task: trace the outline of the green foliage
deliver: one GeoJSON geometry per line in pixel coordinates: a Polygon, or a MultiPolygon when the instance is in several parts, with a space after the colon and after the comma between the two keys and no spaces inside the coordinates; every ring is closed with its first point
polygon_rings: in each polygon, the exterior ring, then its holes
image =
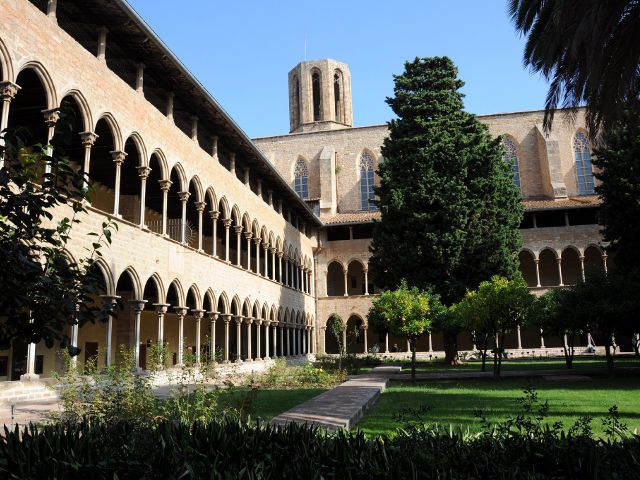
{"type": "Polygon", "coordinates": [[[509,0],[509,10],[517,30],[527,38],[524,54],[525,65],[544,76],[550,82],[545,107],[545,128],[550,129],[554,111],[558,106],[575,108],[586,104],[588,127],[594,136],[599,132],[611,129],[623,117],[624,109],[629,106],[640,107],[640,71],[638,61],[640,54],[640,44],[637,40],[637,33],[640,29],[640,4],[635,0],[601,1],[567,0],[509,0]]]}
{"type": "Polygon", "coordinates": [[[112,222],[103,222],[101,234],[96,232],[86,258],[73,261],[65,251],[72,229],[86,211],[83,201],[88,199],[89,191],[85,189],[83,176],[77,172],[66,158],[48,154],[52,146],[45,145],[25,146],[14,132],[4,132],[5,146],[0,145],[0,158],[4,158],[4,165],[0,172],[0,263],[7,274],[0,275],[0,308],[3,318],[0,328],[0,349],[8,349],[14,339],[37,343],[43,340],[48,349],[56,343],[76,356],[80,349],[70,346],[67,333],[69,325],[106,320],[107,312],[101,303],[95,303],[98,294],[104,293],[101,289],[102,279],[94,265],[103,244],[109,244],[116,225],[112,222]]]}
{"type": "Polygon", "coordinates": [[[638,249],[638,238],[640,238],[640,128],[628,120],[638,121],[639,114],[626,111],[622,125],[605,132],[601,148],[596,149],[593,163],[598,169],[594,174],[601,182],[596,188],[596,192],[601,196],[603,203],[599,211],[599,220],[604,226],[602,231],[604,240],[608,242],[607,251],[615,255],[614,263],[619,272],[640,278],[640,249],[638,249]]]}
{"type": "Polygon", "coordinates": [[[346,371],[335,365],[334,360],[328,356],[329,363],[320,362],[317,366],[309,362],[299,366],[286,366],[286,359],[279,359],[275,361],[273,366],[269,368],[266,372],[251,379],[251,382],[258,385],[262,388],[266,388],[271,389],[275,388],[288,389],[301,388],[332,387],[340,383],[346,379],[346,371]]]}
{"type": "Polygon", "coordinates": [[[523,212],[519,190],[514,186],[511,166],[502,161],[503,148],[499,139],[492,139],[486,127],[463,109],[462,81],[457,78],[457,70],[450,59],[443,57],[421,58],[405,64],[405,72],[395,77],[394,97],[386,100],[398,118],[388,122],[389,134],[381,150],[385,160],[379,167],[380,186],[377,190],[381,219],[374,229],[371,266],[377,284],[388,290],[398,287],[403,278],[410,285],[439,294],[446,305],[460,301],[466,289],[475,289],[480,282],[495,274],[512,277],[517,273],[517,255],[521,242],[518,230],[523,212]]]}

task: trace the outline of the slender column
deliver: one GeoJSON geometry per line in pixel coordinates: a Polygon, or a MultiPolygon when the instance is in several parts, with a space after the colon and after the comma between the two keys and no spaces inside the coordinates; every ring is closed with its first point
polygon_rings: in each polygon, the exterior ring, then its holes
{"type": "Polygon", "coordinates": [[[540,341],[541,343],[540,348],[544,349],[545,347],[546,349],[544,341],[543,329],[541,327],[540,332],[540,341]]]}
{"type": "MultiPolygon", "coordinates": [[[[43,110],[42,112],[44,116],[44,121],[47,128],[47,145],[48,145],[46,153],[50,156],[53,154],[52,146],[50,144],[55,132],[55,128],[56,124],[59,119],[60,113],[58,109],[50,109],[48,110],[43,110]]],[[[45,173],[50,173],[51,167],[48,162],[45,166],[45,173]]]]}
{"type": "Polygon", "coordinates": [[[364,276],[365,296],[367,296],[369,295],[368,284],[368,268],[364,269],[364,276]]]}
{"type": "Polygon", "coordinates": [[[389,353],[389,336],[388,332],[386,333],[385,334],[385,353],[389,353]]]}
{"type": "Polygon", "coordinates": [[[348,270],[344,269],[343,268],[344,282],[344,296],[348,296],[348,270]]]}
{"type": "Polygon", "coordinates": [[[247,267],[246,267],[248,271],[252,271],[251,266],[251,238],[253,237],[253,233],[248,231],[244,233],[246,234],[245,235],[247,247],[247,267]]]}
{"type": "Polygon", "coordinates": [[[517,325],[517,341],[518,349],[522,349],[523,348],[522,345],[521,333],[521,329],[520,325],[517,325]]]}
{"type": "Polygon", "coordinates": [[[104,62],[106,61],[105,52],[106,54],[106,45],[108,30],[106,27],[102,27],[97,30],[99,35],[98,42],[97,57],[99,61],[104,62]]]}
{"type": "Polygon", "coordinates": [[[106,341],[105,364],[107,367],[111,365],[112,361],[112,343],[113,321],[113,314],[117,301],[121,297],[105,295],[101,296],[109,305],[109,309],[108,320],[105,326],[106,330],[106,341]]]}
{"type": "Polygon", "coordinates": [[[250,188],[250,169],[247,167],[245,167],[244,170],[244,183],[246,187],[250,188]]]}
{"type": "Polygon", "coordinates": [[[260,257],[260,249],[261,239],[258,235],[253,239],[255,244],[256,250],[256,272],[258,276],[261,276],[260,257]]]}
{"type": "Polygon", "coordinates": [[[235,176],[236,172],[236,154],[232,152],[230,152],[229,157],[229,165],[230,165],[229,169],[231,173],[235,176]]]}
{"type": "Polygon", "coordinates": [[[216,321],[218,317],[218,314],[214,312],[208,312],[210,320],[210,359],[211,363],[217,363],[216,356],[216,321]]]}
{"type": "Polygon", "coordinates": [[[268,197],[268,202],[269,206],[273,207],[273,190],[269,189],[268,191],[267,189],[268,197]]]}
{"type": "Polygon", "coordinates": [[[184,334],[184,318],[188,311],[187,307],[175,307],[175,311],[178,316],[178,340],[177,363],[176,367],[182,367],[183,365],[184,334]]]}
{"type": "Polygon", "coordinates": [[[557,264],[559,279],[559,286],[564,286],[562,274],[562,270],[561,265],[562,260],[561,257],[558,257],[557,260],[557,264]]]}
{"type": "Polygon", "coordinates": [[[79,133],[84,149],[83,176],[84,177],[83,184],[83,189],[85,192],[88,188],[88,184],[90,168],[91,149],[95,142],[98,137],[98,135],[93,132],[88,131],[79,133]]]}
{"type": "Polygon", "coordinates": [[[270,360],[270,328],[271,322],[268,320],[264,320],[265,330],[265,353],[264,360],[270,360]]]}
{"type": "Polygon", "coordinates": [[[276,282],[276,265],[275,261],[276,257],[276,250],[275,246],[270,248],[271,258],[272,272],[271,279],[276,282]]]}
{"type": "Polygon", "coordinates": [[[230,264],[230,255],[229,251],[230,239],[230,233],[229,231],[232,223],[232,219],[223,219],[223,224],[225,228],[225,261],[230,264]]]}
{"type": "MultiPolygon", "coordinates": [[[[163,335],[164,331],[164,315],[165,315],[170,304],[154,304],[158,317],[158,338],[157,343],[159,347],[164,347],[164,339],[163,335]]],[[[158,358],[161,368],[164,364],[164,358],[158,358]]]]}
{"type": "Polygon", "coordinates": [[[200,366],[201,362],[201,321],[204,315],[205,311],[203,310],[192,310],[195,319],[196,325],[196,335],[195,337],[196,343],[195,362],[197,366],[200,366]]]}
{"type": "Polygon", "coordinates": [[[368,351],[368,341],[367,336],[368,326],[364,325],[366,326],[363,326],[362,330],[364,337],[364,353],[366,354],[368,351]]]}
{"type": "Polygon", "coordinates": [[[581,277],[583,282],[585,282],[585,267],[584,262],[585,258],[584,255],[580,255],[579,257],[581,270],[581,277]]]}
{"type": "MultiPolygon", "coordinates": [[[[70,340],[71,346],[77,348],[78,346],[78,338],[79,328],[78,323],[75,323],[71,327],[71,338],[70,340]]],[[[77,360],[78,356],[75,355],[70,358],[73,369],[77,366],[77,360]]],[[[77,305],[76,310],[80,307],[77,305]]],[[[77,318],[73,321],[77,322],[77,318]]]]}
{"type": "Polygon", "coordinates": [[[147,302],[146,300],[130,300],[130,304],[134,311],[134,369],[140,370],[140,343],[141,339],[140,328],[141,314],[147,302]]]}
{"type": "Polygon", "coordinates": [[[186,245],[186,218],[187,202],[190,194],[187,190],[182,192],[178,192],[178,195],[181,202],[182,214],[181,219],[180,240],[183,245],[186,245]]]}
{"type": "Polygon", "coordinates": [[[162,225],[162,235],[166,237],[167,235],[167,219],[168,213],[167,215],[168,205],[168,193],[172,184],[171,180],[159,180],[160,187],[162,191],[163,196],[162,225]]]}
{"type": "Polygon", "coordinates": [[[166,109],[165,114],[168,119],[173,122],[174,106],[174,99],[175,95],[174,92],[169,92],[168,94],[167,92],[166,103],[166,109]]]}
{"type": "Polygon", "coordinates": [[[237,247],[236,256],[236,265],[240,267],[241,267],[241,235],[243,230],[243,226],[236,226],[235,225],[234,230],[236,234],[237,241],[236,243],[237,247]]]}
{"type": "Polygon", "coordinates": [[[263,323],[261,319],[256,319],[256,360],[260,360],[262,358],[261,355],[261,331],[262,323],[263,323]]]}
{"type": "Polygon", "coordinates": [[[302,353],[302,331],[300,326],[298,325],[295,330],[296,335],[296,355],[301,355],[302,353]]]}
{"type": "Polygon", "coordinates": [[[262,179],[257,179],[257,189],[256,194],[257,196],[262,198],[262,179]]]}
{"type": "MultiPolygon", "coordinates": [[[[273,346],[273,358],[277,358],[278,356],[277,344],[278,330],[280,330],[278,327],[278,322],[276,322],[272,325],[274,325],[274,329],[272,338],[273,346]]],[[[280,345],[282,345],[282,335],[280,332],[280,345]]]]}
{"type": "Polygon", "coordinates": [[[540,276],[539,263],[539,258],[535,258],[534,261],[535,265],[537,286],[539,289],[541,286],[540,276]]]}
{"type": "Polygon", "coordinates": [[[607,259],[608,257],[606,253],[607,252],[603,252],[602,257],[603,261],[603,265],[605,273],[605,274],[608,273],[607,259]]]}
{"type": "Polygon", "coordinates": [[[216,162],[217,160],[218,162],[218,136],[213,136],[212,141],[212,156],[216,162]]]}
{"type": "Polygon", "coordinates": [[[250,316],[245,319],[247,334],[247,356],[246,361],[253,361],[252,348],[252,328],[251,328],[254,320],[250,316]]]}
{"type": "Polygon", "coordinates": [[[278,276],[277,281],[281,284],[283,283],[282,268],[282,262],[283,252],[279,251],[277,252],[278,260],[278,276]]]}
{"type": "Polygon", "coordinates": [[[202,245],[203,235],[203,213],[206,203],[204,202],[195,202],[195,206],[198,213],[198,250],[203,251],[202,245]]]}
{"type": "Polygon", "coordinates": [[[347,338],[346,325],[343,325],[342,335],[342,339],[343,353],[346,353],[347,349],[347,338]]]}
{"type": "Polygon", "coordinates": [[[223,316],[225,326],[224,353],[224,361],[225,363],[229,363],[229,326],[230,323],[231,315],[225,314],[223,316]]]}
{"type": "Polygon", "coordinates": [[[198,117],[196,116],[192,116],[191,119],[192,124],[191,125],[191,139],[195,142],[199,141],[198,140],[198,117]]]}
{"type": "Polygon", "coordinates": [[[32,342],[27,345],[27,365],[26,374],[20,375],[20,380],[35,380],[40,377],[35,372],[36,344],[32,342]]]}
{"type": "Polygon", "coordinates": [[[144,73],[145,65],[142,63],[138,63],[136,67],[137,67],[136,72],[136,92],[142,94],[144,93],[144,73]]]}
{"type": "Polygon", "coordinates": [[[235,317],[236,321],[236,360],[234,360],[238,363],[242,363],[241,348],[241,326],[243,317],[241,316],[237,316],[235,317]]]}
{"type": "Polygon", "coordinates": [[[115,193],[114,200],[113,215],[120,218],[119,209],[120,185],[121,175],[121,166],[125,159],[127,155],[125,152],[119,151],[112,151],[111,153],[113,161],[115,165],[115,193]]]}
{"type": "Polygon", "coordinates": [[[219,212],[215,211],[209,211],[212,222],[213,241],[212,250],[212,255],[217,258],[217,221],[219,216],[219,212]]]}
{"type": "Polygon", "coordinates": [[[471,331],[472,346],[472,350],[475,351],[477,350],[476,337],[476,333],[474,329],[473,331],[471,331]]]}
{"type": "Polygon", "coordinates": [[[301,264],[300,264],[298,265],[297,265],[298,285],[298,290],[300,291],[304,291],[303,278],[303,268],[301,264]]]}
{"type": "MultiPolygon", "coordinates": [[[[0,96],[2,99],[2,103],[0,121],[0,132],[4,131],[8,125],[9,111],[11,102],[15,97],[21,87],[14,83],[7,81],[0,82],[0,96]]],[[[2,156],[0,156],[0,168],[2,168],[4,164],[4,160],[2,156]]],[[[3,135],[0,139],[0,146],[4,146],[5,143],[3,135]]]]}
{"type": "Polygon", "coordinates": [[[429,332],[428,335],[429,352],[433,352],[432,334],[433,333],[429,332]]]}
{"type": "Polygon", "coordinates": [[[146,193],[146,182],[149,175],[151,171],[151,168],[147,166],[140,166],[135,168],[137,168],[141,183],[140,213],[139,217],[141,222],[139,224],[141,228],[147,228],[145,221],[145,215],[146,193]]]}
{"type": "Polygon", "coordinates": [[[285,328],[286,328],[286,355],[284,356],[290,356],[291,354],[290,349],[291,351],[291,347],[290,328],[288,324],[285,328]]]}
{"type": "Polygon", "coordinates": [[[288,272],[289,268],[288,267],[288,258],[285,257],[284,264],[284,274],[285,272],[284,279],[284,285],[289,286],[288,277],[288,272]]]}
{"type": "Polygon", "coordinates": [[[264,257],[264,276],[265,278],[269,278],[268,271],[268,255],[269,247],[267,243],[263,243],[264,257]]]}
{"type": "Polygon", "coordinates": [[[303,293],[307,293],[306,288],[306,269],[303,265],[301,268],[301,289],[303,293]]]}
{"type": "Polygon", "coordinates": [[[48,0],[47,3],[47,12],[46,12],[48,17],[54,20],[56,20],[56,18],[57,0],[48,0]]]}

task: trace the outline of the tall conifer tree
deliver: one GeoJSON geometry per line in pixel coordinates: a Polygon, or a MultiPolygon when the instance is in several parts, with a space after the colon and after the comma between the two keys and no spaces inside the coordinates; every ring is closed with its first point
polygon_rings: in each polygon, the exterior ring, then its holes
{"type": "Polygon", "coordinates": [[[388,122],[389,134],[382,147],[383,161],[379,167],[380,185],[377,189],[382,220],[375,226],[371,250],[373,254],[371,262],[377,285],[386,289],[396,288],[404,277],[410,285],[439,293],[445,305],[460,301],[467,289],[474,289],[494,274],[511,278],[517,275],[517,253],[522,243],[518,229],[523,211],[520,192],[514,184],[512,166],[504,163],[502,142],[490,136],[486,127],[463,109],[462,81],[457,78],[457,69],[448,57],[432,57],[406,62],[404,74],[395,76],[395,96],[386,100],[398,118],[388,122]]]}

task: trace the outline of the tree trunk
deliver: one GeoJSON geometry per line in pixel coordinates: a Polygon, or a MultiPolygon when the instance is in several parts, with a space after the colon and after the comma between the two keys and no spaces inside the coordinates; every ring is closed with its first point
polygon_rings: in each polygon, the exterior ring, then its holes
{"type": "Polygon", "coordinates": [[[614,377],[614,359],[611,350],[612,347],[611,342],[611,336],[609,335],[605,337],[607,338],[607,340],[605,346],[605,350],[607,363],[607,367],[610,379],[614,377]]]}
{"type": "Polygon", "coordinates": [[[488,339],[489,337],[486,333],[484,337],[484,342],[482,352],[482,362],[481,371],[484,372],[486,371],[486,361],[488,345],[488,339]]]}
{"type": "Polygon", "coordinates": [[[416,345],[417,343],[416,338],[411,338],[410,341],[410,345],[412,354],[411,365],[411,381],[414,385],[415,384],[416,356],[416,345]]]}
{"type": "Polygon", "coordinates": [[[497,336],[498,341],[495,349],[496,353],[497,360],[494,364],[494,378],[500,378],[501,370],[502,356],[505,332],[503,331],[497,336]]]}
{"type": "Polygon", "coordinates": [[[457,342],[457,333],[449,331],[443,331],[443,337],[445,356],[445,363],[449,365],[457,365],[460,363],[459,360],[457,342]]]}
{"type": "Polygon", "coordinates": [[[567,342],[563,342],[563,350],[567,369],[572,369],[572,364],[574,355],[573,354],[574,348],[573,350],[574,340],[574,334],[569,334],[571,335],[567,335],[567,342]]]}

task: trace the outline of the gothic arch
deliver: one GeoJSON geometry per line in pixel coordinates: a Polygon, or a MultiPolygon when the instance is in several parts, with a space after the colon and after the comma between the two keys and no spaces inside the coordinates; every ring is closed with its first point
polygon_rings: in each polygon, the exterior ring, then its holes
{"type": "Polygon", "coordinates": [[[138,274],[133,266],[129,266],[124,269],[118,277],[119,280],[124,274],[128,274],[132,282],[134,298],[137,299],[142,299],[143,292],[140,279],[138,274]]]}
{"type": "Polygon", "coordinates": [[[160,167],[161,173],[161,179],[166,180],[168,179],[168,170],[167,161],[166,157],[164,153],[160,148],[156,148],[151,154],[147,161],[147,165],[150,165],[151,161],[151,156],[155,155],[157,162],[160,167]]]}
{"type": "Polygon", "coordinates": [[[82,131],[87,131],[91,130],[93,124],[93,120],[90,108],[88,103],[85,97],[79,90],[75,89],[71,89],[62,94],[60,102],[62,102],[65,97],[70,97],[74,99],[77,105],[81,115],[82,127],[82,131]]]}
{"type": "Polygon", "coordinates": [[[202,297],[199,290],[198,286],[194,283],[189,288],[187,294],[185,306],[197,309],[202,309],[202,297]],[[189,305],[189,297],[192,297],[193,301],[193,305],[189,305]]]}
{"type": "Polygon", "coordinates": [[[58,104],[57,96],[55,86],[49,73],[45,67],[38,61],[28,61],[20,67],[16,76],[16,80],[22,71],[29,69],[33,70],[38,77],[45,91],[47,99],[47,108],[50,109],[56,108],[58,104]]]}
{"type": "Polygon", "coordinates": [[[102,275],[105,285],[106,295],[115,295],[115,283],[113,275],[110,268],[106,262],[103,258],[98,258],[94,264],[100,271],[102,275]]]}
{"type": "Polygon", "coordinates": [[[218,299],[216,306],[216,310],[219,313],[229,314],[230,312],[230,305],[227,294],[223,291],[219,296],[218,299]],[[219,309],[220,305],[222,305],[223,309],[221,312],[219,309]]]}
{"type": "Polygon", "coordinates": [[[180,162],[176,162],[171,169],[171,174],[175,171],[177,176],[179,180],[180,185],[178,187],[178,191],[187,191],[188,189],[187,178],[183,167],[180,162]]]}
{"type": "Polygon", "coordinates": [[[196,194],[195,199],[192,199],[193,201],[200,202],[204,201],[204,196],[202,184],[200,180],[198,175],[194,175],[190,180],[189,182],[189,186],[193,185],[195,189],[196,194]]]}
{"type": "Polygon", "coordinates": [[[181,283],[179,279],[175,278],[170,284],[167,290],[165,299],[165,303],[169,304],[169,295],[172,287],[176,295],[178,304],[176,305],[170,305],[173,307],[185,307],[185,301],[184,290],[181,283]]]}
{"type": "Polygon", "coordinates": [[[161,277],[157,273],[153,273],[147,280],[145,283],[143,291],[143,299],[149,300],[147,293],[146,295],[148,285],[153,284],[156,292],[156,296],[155,301],[151,301],[148,303],[163,303],[166,298],[166,294],[163,283],[161,277]]]}
{"type": "Polygon", "coordinates": [[[0,67],[2,75],[0,80],[5,81],[9,81],[14,82],[15,78],[13,68],[13,63],[9,51],[1,38],[0,39],[0,67]]]}
{"type": "Polygon", "coordinates": [[[115,150],[122,150],[123,146],[122,135],[121,130],[114,116],[109,112],[102,112],[99,116],[93,128],[94,133],[95,132],[98,124],[101,120],[105,122],[110,131],[113,138],[114,146],[113,144],[115,150]]]}
{"type": "Polygon", "coordinates": [[[229,204],[225,196],[224,195],[220,198],[219,205],[219,210],[221,214],[224,219],[230,219],[230,211],[229,204]]]}
{"type": "Polygon", "coordinates": [[[202,306],[207,312],[215,312],[217,307],[217,300],[216,295],[212,288],[209,287],[204,294],[202,306]],[[208,311],[206,307],[210,307],[208,311]]]}

